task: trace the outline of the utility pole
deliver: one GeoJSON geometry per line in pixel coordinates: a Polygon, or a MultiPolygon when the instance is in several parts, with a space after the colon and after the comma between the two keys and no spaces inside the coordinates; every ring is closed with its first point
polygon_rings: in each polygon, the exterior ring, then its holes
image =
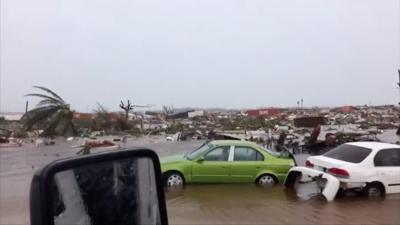
{"type": "Polygon", "coordinates": [[[29,112],[28,111],[29,101],[26,101],[25,113],[29,112]]]}
{"type": "MultiPolygon", "coordinates": [[[[399,77],[399,82],[397,83],[399,92],[399,103],[398,103],[400,106],[400,69],[398,69],[399,77]]],[[[396,134],[400,136],[400,125],[399,125],[398,129],[396,133],[396,134]]],[[[400,119],[400,114],[399,117],[400,119]]]]}
{"type": "Polygon", "coordinates": [[[398,69],[399,77],[399,82],[397,83],[399,92],[399,103],[398,103],[400,106],[400,69],[398,69]]]}

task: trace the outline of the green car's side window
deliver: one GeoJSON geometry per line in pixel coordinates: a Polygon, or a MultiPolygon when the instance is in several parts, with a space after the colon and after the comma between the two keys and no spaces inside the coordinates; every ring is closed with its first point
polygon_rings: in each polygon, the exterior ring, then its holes
{"type": "Polygon", "coordinates": [[[229,151],[230,147],[229,146],[223,147],[218,147],[212,150],[204,155],[204,160],[207,161],[228,161],[229,155],[229,151]]]}
{"type": "Polygon", "coordinates": [[[249,147],[235,147],[234,154],[234,161],[264,161],[264,156],[260,153],[254,149],[249,147]]]}

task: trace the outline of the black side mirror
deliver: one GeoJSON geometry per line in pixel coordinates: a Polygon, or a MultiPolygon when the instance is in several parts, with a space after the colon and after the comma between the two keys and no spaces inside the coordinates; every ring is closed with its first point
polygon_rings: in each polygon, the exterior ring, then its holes
{"type": "Polygon", "coordinates": [[[36,172],[32,180],[30,198],[31,225],[64,225],[77,224],[81,225],[114,224],[155,224],[168,225],[166,206],[159,160],[157,154],[150,150],[144,149],[133,149],[129,150],[114,151],[55,161],[36,172]]]}

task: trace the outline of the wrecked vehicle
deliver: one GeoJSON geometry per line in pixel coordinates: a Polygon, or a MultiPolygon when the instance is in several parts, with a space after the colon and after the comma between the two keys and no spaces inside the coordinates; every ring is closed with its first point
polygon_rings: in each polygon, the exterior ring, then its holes
{"type": "Polygon", "coordinates": [[[256,183],[262,185],[272,185],[281,182],[283,182],[290,168],[295,166],[295,162],[291,156],[286,157],[275,155],[263,148],[253,142],[228,140],[215,141],[207,142],[197,149],[184,155],[179,155],[164,157],[160,159],[161,163],[161,168],[163,173],[165,186],[181,186],[187,183],[256,183]]]}
{"type": "Polygon", "coordinates": [[[311,182],[316,182],[322,193],[328,201],[332,201],[339,191],[354,190],[362,193],[367,196],[382,196],[393,193],[400,193],[400,145],[375,142],[355,142],[341,145],[335,148],[323,155],[310,157],[306,162],[306,167],[295,167],[290,170],[284,184],[288,188],[295,188],[296,184],[311,182]]]}

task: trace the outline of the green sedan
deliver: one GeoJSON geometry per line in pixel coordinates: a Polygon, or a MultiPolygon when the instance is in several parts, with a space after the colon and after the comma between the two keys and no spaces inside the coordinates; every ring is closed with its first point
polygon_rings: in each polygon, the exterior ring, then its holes
{"type": "Polygon", "coordinates": [[[222,140],[224,141],[214,141],[208,142],[197,149],[184,155],[178,155],[165,157],[161,158],[161,168],[163,173],[166,186],[180,186],[186,183],[255,183],[266,185],[271,185],[284,181],[290,168],[296,165],[292,157],[280,157],[252,142],[242,141],[222,140]]]}

